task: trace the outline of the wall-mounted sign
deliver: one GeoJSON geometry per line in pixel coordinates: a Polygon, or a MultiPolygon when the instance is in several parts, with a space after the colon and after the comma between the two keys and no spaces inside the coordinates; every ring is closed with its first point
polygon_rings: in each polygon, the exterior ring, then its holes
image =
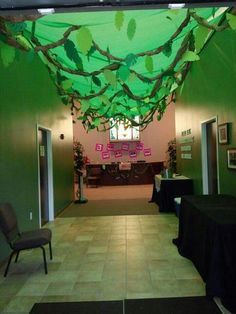
{"type": "Polygon", "coordinates": [[[137,155],[136,151],[130,151],[129,154],[130,158],[136,158],[137,156],[137,155]]]}
{"type": "Polygon", "coordinates": [[[95,146],[95,150],[98,151],[102,151],[103,149],[103,144],[99,144],[98,142],[95,146]]]}
{"type": "Polygon", "coordinates": [[[179,142],[180,144],[189,143],[193,143],[194,141],[194,136],[190,137],[182,138],[179,138],[179,142]]]}
{"type": "Polygon", "coordinates": [[[143,150],[144,154],[144,156],[147,156],[145,157],[150,156],[151,156],[151,148],[147,148],[143,150]]]}
{"type": "Polygon", "coordinates": [[[122,151],[118,150],[113,152],[115,153],[114,154],[115,158],[119,158],[122,157],[122,151]]]}
{"type": "Polygon", "coordinates": [[[107,151],[113,151],[114,149],[114,144],[107,144],[107,151]]]}
{"type": "Polygon", "coordinates": [[[186,146],[181,146],[181,151],[191,151],[192,148],[191,145],[184,145],[186,146]]]}
{"type": "Polygon", "coordinates": [[[182,153],[181,156],[182,159],[192,159],[192,154],[190,153],[185,153],[187,154],[182,153]]]}
{"type": "Polygon", "coordinates": [[[108,151],[104,151],[103,153],[102,151],[102,159],[109,159],[110,157],[110,153],[108,151]]]}
{"type": "Polygon", "coordinates": [[[136,144],[136,150],[138,151],[142,151],[144,147],[144,143],[140,143],[142,142],[136,144]]]}
{"type": "Polygon", "coordinates": [[[125,151],[128,151],[129,149],[129,144],[125,143],[122,143],[122,145],[121,149],[125,151]]]}

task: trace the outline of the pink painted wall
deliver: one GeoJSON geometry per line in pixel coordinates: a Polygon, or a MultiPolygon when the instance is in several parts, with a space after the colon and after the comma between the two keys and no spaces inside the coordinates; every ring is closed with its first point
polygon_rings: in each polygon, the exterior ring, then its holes
{"type": "MultiPolygon", "coordinates": [[[[85,151],[85,155],[89,157],[91,163],[105,163],[121,161],[127,161],[146,160],[147,162],[162,161],[166,160],[166,155],[167,145],[168,141],[175,137],[175,105],[171,103],[168,107],[161,121],[159,122],[155,119],[145,130],[140,133],[141,142],[145,143],[144,144],[144,148],[151,148],[152,155],[147,157],[143,156],[143,151],[137,152],[137,159],[130,158],[128,152],[122,151],[123,155],[121,158],[115,158],[113,153],[111,152],[109,159],[102,159],[102,155],[101,152],[95,151],[95,147],[96,143],[103,144],[104,150],[109,142],[109,132],[97,132],[95,129],[87,133],[84,129],[81,123],[78,120],[74,125],[74,139],[80,141],[84,147],[85,151]]],[[[135,148],[136,144],[135,142],[130,142],[130,149],[135,148]]],[[[117,149],[121,147],[121,143],[116,143],[115,145],[117,149]]]]}

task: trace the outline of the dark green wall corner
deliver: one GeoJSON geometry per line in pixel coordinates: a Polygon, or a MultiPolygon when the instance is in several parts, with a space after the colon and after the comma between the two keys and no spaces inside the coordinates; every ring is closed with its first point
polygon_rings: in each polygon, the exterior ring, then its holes
{"type": "Polygon", "coordinates": [[[226,31],[215,34],[200,55],[201,60],[192,64],[191,69],[184,83],[182,90],[180,89],[177,96],[176,111],[176,129],[177,143],[182,137],[181,132],[185,130],[191,129],[194,137],[194,143],[192,144],[192,160],[180,159],[180,145],[178,145],[178,171],[194,179],[195,193],[199,194],[202,193],[202,175],[201,152],[201,136],[200,127],[201,123],[217,115],[219,124],[227,122],[230,123],[230,141],[228,145],[219,145],[219,173],[220,193],[224,193],[236,195],[235,185],[236,171],[227,169],[227,164],[226,153],[228,148],[236,147],[236,90],[235,86],[236,78],[236,32],[227,29],[226,31]]]}
{"type": "MultiPolygon", "coordinates": [[[[45,127],[51,129],[52,135],[53,163],[54,203],[55,214],[69,204],[73,199],[73,148],[72,144],[73,138],[71,118],[69,108],[62,104],[46,68],[37,56],[30,63],[26,53],[21,53],[17,61],[5,68],[0,59],[0,144],[1,142],[0,151],[0,202],[11,202],[16,210],[19,221],[20,229],[27,230],[39,226],[38,183],[38,167],[36,137],[37,124],[45,127]],[[29,221],[29,212],[33,211],[33,220],[29,221]],[[62,141],[59,137],[62,132],[66,137],[62,141]]],[[[5,258],[9,251],[0,233],[0,261],[5,258]]]]}

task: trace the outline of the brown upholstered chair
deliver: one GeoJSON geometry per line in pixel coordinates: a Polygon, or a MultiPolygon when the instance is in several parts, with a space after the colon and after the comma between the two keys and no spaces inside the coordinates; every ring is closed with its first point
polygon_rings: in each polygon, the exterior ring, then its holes
{"type": "Polygon", "coordinates": [[[44,245],[49,244],[50,255],[50,259],[52,259],[51,236],[51,230],[45,228],[21,233],[18,228],[17,219],[14,211],[10,203],[5,203],[0,205],[0,228],[6,239],[12,251],[10,255],[4,275],[5,278],[8,272],[11,261],[14,254],[16,254],[15,262],[17,262],[19,255],[20,251],[30,249],[37,248],[41,248],[43,253],[43,257],[44,263],[45,274],[47,274],[47,266],[46,255],[44,245]]]}
{"type": "Polygon", "coordinates": [[[101,175],[101,167],[99,166],[95,167],[92,167],[88,168],[88,171],[86,181],[88,187],[89,185],[94,187],[98,187],[99,183],[100,185],[101,175]]]}

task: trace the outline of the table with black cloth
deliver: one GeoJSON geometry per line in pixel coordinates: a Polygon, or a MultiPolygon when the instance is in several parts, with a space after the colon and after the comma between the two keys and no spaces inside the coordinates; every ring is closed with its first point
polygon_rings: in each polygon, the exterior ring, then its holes
{"type": "Polygon", "coordinates": [[[183,195],[193,194],[193,180],[183,176],[175,176],[172,178],[162,178],[161,175],[155,175],[153,186],[153,190],[152,197],[150,201],[151,202],[156,202],[159,207],[159,211],[162,212],[175,212],[174,198],[176,197],[180,197],[183,195]],[[156,182],[158,178],[159,184],[160,185],[158,190],[157,191],[156,182]]]}
{"type": "Polygon", "coordinates": [[[221,297],[223,304],[229,309],[235,313],[236,309],[236,198],[229,195],[189,195],[182,197],[179,218],[179,231],[178,238],[173,241],[178,247],[179,253],[183,256],[190,259],[194,264],[206,284],[206,294],[210,296],[217,296],[221,297]]]}

